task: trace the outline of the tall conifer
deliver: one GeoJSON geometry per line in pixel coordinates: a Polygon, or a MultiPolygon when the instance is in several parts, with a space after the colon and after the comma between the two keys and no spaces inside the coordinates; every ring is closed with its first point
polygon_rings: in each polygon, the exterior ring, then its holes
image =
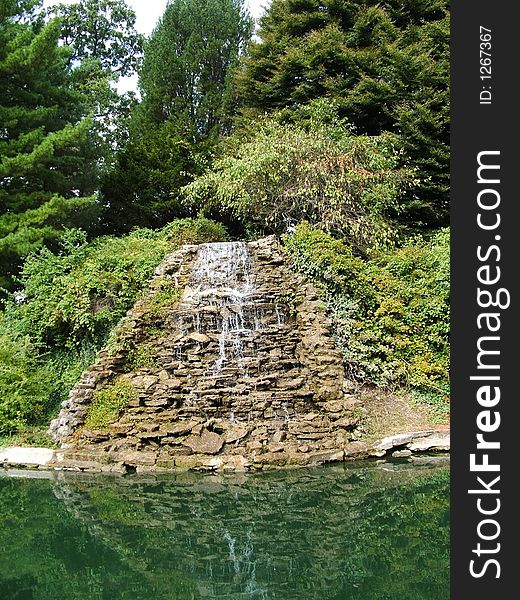
{"type": "Polygon", "coordinates": [[[105,226],[112,231],[125,231],[136,225],[159,226],[176,217],[185,215],[187,209],[180,204],[178,191],[200,172],[219,134],[227,130],[230,97],[231,73],[252,32],[252,20],[244,7],[243,0],[171,0],[157,26],[145,46],[143,65],[139,75],[139,86],[143,100],[132,114],[128,144],[118,154],[116,167],[106,178],[103,188],[104,218],[105,226]]]}
{"type": "Polygon", "coordinates": [[[298,105],[323,97],[333,99],[340,109],[340,114],[354,125],[358,133],[378,134],[385,130],[400,134],[406,161],[418,168],[421,181],[408,196],[402,217],[406,222],[432,226],[446,223],[448,215],[449,158],[449,5],[447,0],[273,0],[261,23],[258,42],[252,44],[238,76],[237,91],[246,115],[284,109],[290,112],[298,105]]]}
{"type": "Polygon", "coordinates": [[[95,210],[95,202],[92,196],[96,183],[97,142],[92,121],[85,117],[84,97],[73,89],[68,61],[68,49],[59,46],[60,24],[56,19],[47,23],[36,13],[41,3],[34,0],[5,0],[0,13],[0,160],[0,287],[10,287],[23,258],[46,243],[52,245],[64,227],[90,224],[95,210]]]}

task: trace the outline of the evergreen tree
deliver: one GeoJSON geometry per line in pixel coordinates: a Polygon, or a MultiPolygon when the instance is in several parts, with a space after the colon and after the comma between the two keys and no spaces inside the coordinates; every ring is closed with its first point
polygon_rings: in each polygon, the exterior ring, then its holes
{"type": "Polygon", "coordinates": [[[102,185],[102,202],[103,206],[101,227],[104,232],[123,233],[136,226],[159,227],[177,217],[185,217],[190,213],[181,203],[178,196],[178,191],[189,182],[194,174],[199,172],[203,155],[202,149],[198,149],[192,142],[184,138],[185,132],[174,122],[169,121],[138,134],[134,131],[130,134],[130,138],[117,154],[115,166],[104,177],[102,185]]]}
{"type": "Polygon", "coordinates": [[[237,77],[237,92],[246,115],[281,109],[292,110],[298,105],[322,97],[333,98],[340,105],[340,114],[351,122],[359,133],[378,134],[385,130],[400,134],[407,160],[420,170],[421,183],[407,197],[405,218],[421,225],[436,225],[446,222],[448,215],[449,151],[449,19],[447,0],[274,0],[261,21],[260,41],[253,43],[237,77]]]}
{"type": "Polygon", "coordinates": [[[0,124],[0,287],[10,287],[23,258],[44,244],[52,244],[58,238],[63,227],[89,224],[93,217],[95,203],[92,196],[96,183],[96,160],[99,150],[93,122],[84,117],[86,108],[84,96],[72,88],[70,70],[68,66],[69,50],[58,45],[61,24],[56,19],[46,23],[38,13],[41,3],[34,0],[8,0],[3,3],[0,15],[0,124]]]}
{"type": "Polygon", "coordinates": [[[243,0],[172,0],[167,6],[166,10],[148,42],[139,81],[140,89],[143,97],[142,114],[145,121],[151,124],[160,124],[171,119],[184,121],[188,133],[196,140],[205,139],[220,129],[226,99],[229,89],[229,71],[236,63],[239,55],[252,33],[252,20],[243,7],[243,0]]]}
{"type": "Polygon", "coordinates": [[[128,143],[117,155],[115,169],[107,176],[103,185],[103,222],[106,230],[122,232],[139,225],[158,227],[173,218],[188,214],[179,201],[179,190],[201,171],[218,135],[226,130],[226,109],[230,96],[230,74],[252,31],[252,20],[243,7],[243,0],[172,0],[167,6],[164,14],[145,46],[144,60],[138,79],[143,102],[132,112],[128,143]]]}

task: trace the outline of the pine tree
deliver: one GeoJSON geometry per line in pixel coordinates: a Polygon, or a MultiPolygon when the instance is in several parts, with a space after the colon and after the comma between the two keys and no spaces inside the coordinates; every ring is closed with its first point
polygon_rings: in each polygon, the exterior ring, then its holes
{"type": "Polygon", "coordinates": [[[282,109],[289,111],[300,105],[322,97],[334,99],[340,110],[340,115],[352,123],[358,133],[378,134],[385,130],[400,134],[405,154],[405,160],[418,168],[421,182],[406,199],[405,217],[417,224],[434,225],[445,223],[448,217],[449,155],[449,17],[447,0],[274,0],[260,23],[259,42],[252,44],[237,77],[237,94],[242,100],[242,108],[246,115],[282,109]]]}
{"type": "Polygon", "coordinates": [[[139,86],[143,97],[142,114],[145,122],[160,124],[168,120],[183,120],[188,132],[197,140],[205,139],[220,129],[229,83],[230,69],[236,64],[239,54],[244,48],[252,33],[252,20],[243,7],[243,0],[172,0],[167,6],[166,10],[148,42],[139,81],[139,86]]]}
{"type": "Polygon", "coordinates": [[[182,206],[179,199],[179,190],[200,172],[219,134],[225,131],[228,124],[226,108],[230,97],[231,72],[252,32],[252,20],[243,7],[243,0],[172,0],[167,6],[164,14],[145,46],[143,65],[139,75],[139,86],[143,101],[133,112],[130,123],[128,144],[117,154],[115,169],[105,178],[103,186],[103,221],[105,228],[111,231],[126,231],[135,225],[160,226],[173,218],[186,215],[188,209],[182,206]]]}
{"type": "Polygon", "coordinates": [[[0,14],[0,78],[2,82],[0,100],[0,287],[10,287],[24,257],[45,244],[54,244],[64,227],[89,224],[96,209],[93,194],[96,182],[98,148],[93,122],[85,117],[85,105],[83,96],[72,88],[67,49],[59,46],[60,24],[58,20],[47,22],[37,13],[40,3],[33,0],[9,0],[3,4],[0,14]]]}
{"type": "Polygon", "coordinates": [[[125,145],[117,152],[115,165],[104,177],[102,187],[102,231],[124,233],[137,226],[159,227],[175,218],[189,215],[188,209],[181,204],[178,195],[178,190],[191,181],[192,175],[200,171],[199,165],[204,155],[189,139],[185,139],[185,132],[174,123],[167,122],[144,131],[138,136],[134,131],[125,145]]]}

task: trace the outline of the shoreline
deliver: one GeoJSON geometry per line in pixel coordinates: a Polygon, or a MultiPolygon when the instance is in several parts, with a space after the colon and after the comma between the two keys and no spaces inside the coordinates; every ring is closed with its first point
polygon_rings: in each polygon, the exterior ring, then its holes
{"type": "Polygon", "coordinates": [[[177,457],[167,463],[149,463],[145,454],[140,458],[138,452],[132,452],[127,459],[112,462],[97,460],[77,460],[67,456],[69,448],[58,449],[11,446],[0,449],[0,464],[4,470],[21,469],[44,471],[66,471],[100,473],[113,473],[123,475],[137,473],[173,473],[186,471],[213,472],[252,472],[314,466],[332,463],[359,461],[377,458],[405,458],[424,453],[450,453],[450,430],[443,426],[425,430],[405,432],[386,436],[370,442],[357,441],[347,444],[341,448],[304,453],[259,453],[253,452],[247,455],[212,456],[197,454],[177,457]]]}

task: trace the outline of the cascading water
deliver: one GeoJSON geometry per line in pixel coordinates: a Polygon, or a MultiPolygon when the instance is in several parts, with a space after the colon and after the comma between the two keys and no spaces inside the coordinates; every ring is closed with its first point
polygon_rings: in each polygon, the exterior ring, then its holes
{"type": "Polygon", "coordinates": [[[193,268],[190,284],[197,288],[200,295],[209,295],[213,293],[227,295],[237,298],[252,291],[253,287],[252,261],[250,252],[245,242],[223,242],[217,243],[202,244],[198,251],[196,261],[193,268]]]}
{"type": "MultiPolygon", "coordinates": [[[[328,401],[342,399],[343,363],[330,332],[330,325],[314,289],[286,265],[282,249],[273,237],[252,242],[236,242],[187,245],[168,256],[158,268],[150,285],[150,295],[137,302],[121,327],[122,351],[115,356],[103,350],[98,361],[84,375],[51,428],[54,438],[69,443],[70,435],[85,421],[85,415],[97,389],[110,385],[119,378],[136,391],[123,414],[111,426],[114,432],[110,439],[126,457],[129,447],[142,448],[167,461],[173,455],[176,467],[192,456],[224,454],[237,464],[254,451],[261,457],[303,444],[304,449],[327,450],[337,443],[327,421],[320,412],[328,401]],[[181,299],[159,304],[155,296],[166,284],[183,290],[181,299]]],[[[85,440],[93,440],[86,429],[85,440]]],[[[332,403],[338,420],[337,403],[332,403]]]]}
{"type": "MultiPolygon", "coordinates": [[[[261,331],[270,322],[266,317],[266,310],[257,302],[251,253],[245,242],[208,243],[200,246],[192,271],[190,281],[180,302],[190,309],[188,320],[197,334],[217,334],[218,353],[211,368],[212,372],[219,373],[226,367],[238,368],[243,372],[247,372],[247,359],[252,357],[245,355],[244,341],[255,331],[261,331]]],[[[274,304],[272,310],[275,321],[278,325],[285,323],[285,317],[281,308],[274,304]]]]}

